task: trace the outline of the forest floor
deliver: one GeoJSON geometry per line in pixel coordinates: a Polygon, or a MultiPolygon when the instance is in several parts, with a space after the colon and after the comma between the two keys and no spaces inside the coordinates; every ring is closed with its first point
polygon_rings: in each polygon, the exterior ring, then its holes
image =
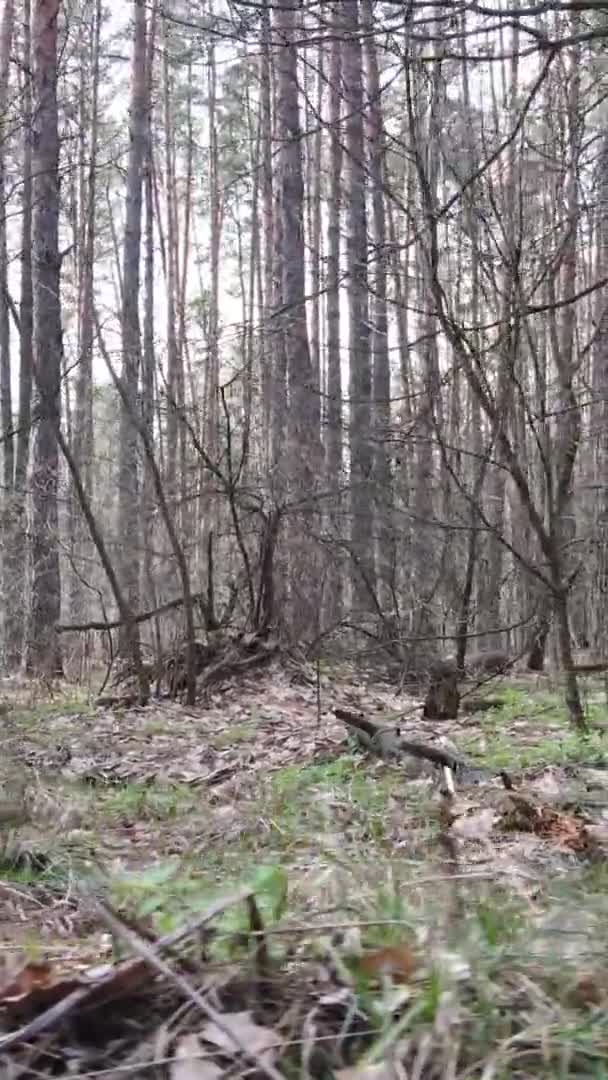
{"type": "Polygon", "coordinates": [[[363,682],[348,667],[322,668],[319,685],[314,672],[277,665],[220,686],[197,708],[159,701],[145,708],[93,708],[78,689],[36,702],[30,688],[5,685],[0,787],[0,1063],[10,1057],[18,1075],[169,1075],[174,1080],[213,1080],[222,1075],[337,1077],[341,1080],[383,1080],[387,1077],[608,1077],[608,735],[608,709],[601,684],[586,680],[590,735],[577,735],[568,726],[558,678],[502,678],[486,688],[501,703],[486,713],[435,726],[421,721],[417,702],[381,683],[363,682]],[[381,760],[358,747],[331,711],[340,705],[399,728],[403,737],[454,748],[476,769],[455,773],[455,795],[442,791],[442,771],[412,758],[381,760]],[[196,932],[164,951],[157,942],[191,924],[196,932]],[[506,770],[514,786],[507,791],[500,770],[506,770]]]}

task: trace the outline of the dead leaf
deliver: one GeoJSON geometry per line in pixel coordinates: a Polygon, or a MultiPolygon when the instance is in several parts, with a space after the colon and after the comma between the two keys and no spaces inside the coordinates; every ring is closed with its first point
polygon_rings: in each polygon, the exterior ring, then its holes
{"type": "Polygon", "coordinates": [[[366,974],[377,977],[389,976],[396,982],[404,982],[408,981],[418,966],[418,961],[409,945],[405,944],[396,946],[390,946],[364,954],[358,961],[361,968],[366,974]]]}
{"type": "Polygon", "coordinates": [[[584,823],[573,815],[559,812],[547,805],[536,806],[530,799],[510,791],[506,812],[503,814],[501,822],[504,828],[532,832],[538,836],[556,841],[561,846],[576,851],[583,851],[588,848],[589,840],[584,823]]]}
{"type": "Polygon", "coordinates": [[[538,829],[539,834],[555,840],[561,845],[576,851],[584,851],[588,846],[588,840],[584,823],[571,815],[555,812],[548,808],[543,808],[538,829]]]}
{"type": "Polygon", "coordinates": [[[600,985],[598,979],[591,973],[580,978],[574,987],[571,994],[572,1004],[580,1006],[587,1006],[600,1005],[606,998],[606,987],[600,985]]]}
{"type": "Polygon", "coordinates": [[[47,962],[36,963],[31,962],[26,965],[7,983],[0,988],[0,1002],[6,1002],[7,1000],[20,998],[36,990],[48,988],[53,982],[53,973],[51,965],[47,962]]]}
{"type": "Polygon", "coordinates": [[[190,1033],[181,1037],[175,1048],[175,1056],[170,1069],[171,1080],[216,1080],[223,1075],[223,1071],[215,1062],[204,1056],[204,1052],[198,1034],[190,1033]]]}
{"type": "Polygon", "coordinates": [[[265,1062],[270,1063],[274,1060],[281,1045],[281,1039],[274,1030],[257,1025],[252,1019],[249,1011],[221,1014],[222,1023],[227,1030],[224,1030],[211,1020],[203,1028],[200,1034],[202,1038],[223,1051],[234,1054],[238,1053],[240,1049],[239,1044],[246,1046],[251,1053],[265,1062]],[[230,1033],[234,1033],[237,1043],[230,1038],[230,1033]]]}

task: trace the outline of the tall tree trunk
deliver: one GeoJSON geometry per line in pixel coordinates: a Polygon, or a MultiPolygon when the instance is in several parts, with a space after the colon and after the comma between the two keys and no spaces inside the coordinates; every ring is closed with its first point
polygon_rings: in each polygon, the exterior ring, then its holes
{"type": "MultiPolygon", "coordinates": [[[[187,305],[193,212],[193,180],[194,156],[192,59],[188,63],[188,83],[186,109],[186,137],[187,141],[186,158],[185,193],[182,200],[183,210],[183,221],[181,263],[181,272],[179,276],[178,321],[177,372],[178,383],[177,387],[178,399],[184,406],[186,399],[186,377],[185,368],[188,345],[187,330],[187,305]]],[[[193,503],[190,494],[190,475],[188,467],[190,445],[186,425],[181,423],[178,432],[179,454],[180,496],[179,518],[181,527],[181,535],[185,542],[193,543],[194,531],[193,503]]]]}
{"type": "Polygon", "coordinates": [[[322,131],[321,118],[323,103],[323,91],[325,82],[324,47],[322,37],[320,37],[316,56],[316,97],[314,113],[311,117],[311,127],[315,130],[311,145],[309,139],[307,144],[311,175],[310,188],[308,192],[310,211],[309,243],[311,270],[311,292],[310,349],[313,385],[321,400],[321,375],[322,365],[321,342],[322,234],[321,182],[322,178],[322,131]]]}
{"type": "MultiPolygon", "coordinates": [[[[592,415],[594,431],[598,432],[596,450],[596,483],[603,486],[605,493],[608,474],[608,304],[603,290],[598,294],[597,330],[593,350],[593,367],[592,382],[594,394],[594,403],[592,415]]],[[[600,601],[597,605],[596,624],[594,628],[593,644],[600,652],[605,650],[608,639],[608,495],[604,494],[597,511],[597,587],[600,601]]],[[[597,172],[598,209],[597,234],[597,280],[608,276],[608,123],[602,134],[596,168],[597,172]]]]}
{"type": "Polygon", "coordinates": [[[169,400],[167,410],[166,441],[166,478],[169,500],[177,500],[178,491],[177,474],[178,448],[178,411],[183,403],[179,399],[178,353],[176,318],[178,259],[178,236],[177,221],[178,205],[176,185],[174,126],[173,119],[174,105],[170,64],[171,33],[169,20],[163,17],[163,117],[164,139],[164,165],[167,257],[167,388],[169,400]]]}
{"type": "Polygon", "coordinates": [[[430,72],[428,89],[424,87],[419,65],[414,66],[416,81],[408,73],[410,95],[414,84],[416,88],[416,109],[410,96],[408,103],[411,136],[424,163],[428,187],[426,194],[428,205],[424,230],[419,230],[416,248],[416,263],[418,270],[418,308],[422,314],[416,323],[420,339],[421,367],[421,394],[416,426],[416,451],[414,489],[414,506],[416,522],[413,532],[413,563],[415,568],[412,583],[417,601],[413,622],[414,636],[422,639],[413,652],[424,661],[436,647],[433,640],[440,631],[435,597],[441,574],[441,562],[438,550],[440,538],[432,525],[436,512],[437,473],[439,462],[435,452],[437,431],[443,431],[443,408],[437,339],[438,333],[437,317],[430,301],[433,268],[430,238],[430,232],[436,219],[440,165],[439,135],[441,128],[442,94],[442,75],[440,61],[436,59],[430,72]]]}
{"type": "Polygon", "coordinates": [[[264,269],[263,286],[262,340],[261,349],[262,430],[264,441],[265,463],[270,466],[271,458],[272,357],[274,352],[275,330],[271,321],[274,304],[273,273],[273,227],[274,209],[272,143],[272,101],[270,39],[270,17],[268,0],[263,0],[261,16],[260,99],[260,114],[262,153],[262,217],[263,239],[263,265],[264,269]]]}
{"type": "MultiPolygon", "coordinates": [[[[153,181],[153,152],[152,113],[154,58],[157,18],[157,4],[154,0],[151,13],[146,51],[146,75],[148,100],[147,137],[144,184],[145,222],[144,260],[144,307],[142,383],[142,422],[150,445],[154,446],[154,416],[155,370],[154,321],[155,299],[154,278],[155,270],[154,225],[155,219],[153,181]]],[[[153,568],[153,541],[155,510],[154,483],[147,459],[144,463],[141,497],[142,502],[141,511],[143,555],[140,591],[142,595],[147,595],[151,603],[156,604],[157,600],[153,568]]],[[[161,648],[157,635],[157,648],[161,648]]],[[[158,623],[155,628],[158,636],[158,623]]]]}
{"type": "MultiPolygon", "coordinates": [[[[92,29],[90,74],[92,82],[90,107],[84,106],[84,115],[90,135],[88,167],[81,206],[83,218],[83,242],[81,247],[80,348],[76,387],[73,449],[74,459],[81,476],[86,495],[90,499],[92,492],[93,440],[93,357],[94,331],[94,274],[96,243],[97,193],[98,114],[100,43],[102,12],[101,0],[96,0],[92,29]]],[[[91,548],[83,515],[75,508],[74,554],[76,559],[86,557],[91,548]]],[[[81,583],[75,575],[72,598],[72,618],[80,622],[84,616],[84,597],[81,583]]]]}
{"type": "Polygon", "coordinates": [[[32,98],[31,15],[30,0],[24,0],[22,37],[24,80],[22,102],[23,122],[22,153],[23,188],[22,205],[21,248],[20,256],[21,270],[19,315],[19,404],[13,502],[11,514],[11,540],[7,560],[7,570],[12,580],[11,590],[6,592],[6,617],[7,663],[10,670],[18,667],[22,660],[25,636],[26,606],[24,602],[29,551],[26,522],[26,481],[30,448],[33,363],[33,297],[32,274],[32,98]]]}
{"type": "Polygon", "coordinates": [[[277,57],[277,122],[281,141],[280,174],[282,228],[282,271],[283,302],[288,312],[285,334],[289,398],[288,419],[288,462],[291,499],[303,509],[294,519],[290,537],[290,581],[292,589],[292,625],[298,636],[308,637],[317,634],[320,596],[318,585],[317,558],[311,533],[315,516],[313,500],[315,488],[321,473],[320,419],[318,386],[314,385],[305,307],[304,196],[296,39],[298,22],[294,8],[281,7],[275,10],[275,32],[281,44],[277,57]]]}
{"type": "MultiPolygon", "coordinates": [[[[271,472],[272,488],[278,502],[283,500],[287,472],[285,457],[287,408],[287,383],[286,328],[289,318],[289,311],[283,311],[285,303],[282,268],[283,260],[282,184],[276,181],[273,185],[273,255],[272,264],[273,282],[272,293],[273,315],[272,348],[271,419],[271,472]]],[[[273,53],[274,124],[273,129],[273,143],[278,149],[281,137],[277,100],[277,72],[273,53]]]]}
{"type": "MultiPolygon", "coordinates": [[[[204,441],[205,449],[212,462],[217,462],[220,456],[219,421],[220,355],[219,341],[220,327],[219,303],[220,277],[220,249],[223,219],[222,198],[219,173],[219,150],[217,134],[217,70],[215,44],[211,39],[207,52],[207,71],[208,171],[210,217],[210,237],[209,270],[210,276],[208,318],[208,343],[205,385],[205,426],[204,441]]],[[[204,476],[209,491],[203,511],[203,527],[201,531],[201,548],[203,553],[207,552],[212,532],[218,530],[219,501],[213,496],[211,475],[208,470],[204,476]]]]}
{"type": "Polygon", "coordinates": [[[23,599],[19,593],[13,595],[16,583],[14,579],[11,551],[14,540],[14,445],[11,376],[7,230],[7,198],[6,175],[9,146],[8,97],[11,55],[14,25],[14,0],[6,0],[0,26],[0,412],[2,432],[3,476],[3,501],[4,511],[1,532],[3,553],[2,564],[2,575],[4,606],[4,643],[7,654],[10,653],[10,625],[12,620],[11,611],[22,605],[23,599]]]}
{"type": "MultiPolygon", "coordinates": [[[[139,494],[139,463],[138,432],[133,420],[138,410],[138,388],[141,353],[139,305],[142,220],[142,184],[148,137],[148,112],[146,66],[146,27],[145,0],[133,0],[134,28],[130,117],[130,139],[126,194],[126,216],[123,251],[122,356],[122,382],[125,396],[120,402],[118,524],[120,550],[121,584],[128,607],[135,612],[138,605],[141,528],[139,494]]],[[[123,629],[121,644],[128,648],[129,643],[123,629]]]]}
{"type": "Polygon", "coordinates": [[[59,209],[59,148],[57,90],[57,26],[60,0],[34,0],[32,28],[34,92],[33,157],[33,247],[34,359],[39,400],[39,418],[35,434],[32,482],[32,543],[33,571],[31,613],[25,664],[31,672],[51,677],[62,673],[62,662],[56,628],[59,621],[61,600],[58,519],[58,457],[57,428],[60,422],[60,387],[62,344],[60,285],[61,264],[58,243],[59,209]]]}
{"type": "Polygon", "coordinates": [[[2,423],[3,481],[5,499],[10,497],[14,476],[14,441],[12,433],[13,419],[11,385],[10,340],[10,329],[8,283],[7,216],[6,170],[9,147],[8,98],[10,66],[14,24],[14,0],[5,0],[4,9],[0,26],[0,410],[2,423]]]}
{"type": "Polygon", "coordinates": [[[383,188],[385,145],[378,63],[374,33],[374,14],[372,0],[362,0],[362,25],[365,32],[365,51],[367,86],[367,104],[366,119],[373,226],[373,239],[372,310],[371,314],[372,336],[374,418],[373,427],[374,465],[374,483],[377,519],[376,563],[378,576],[379,598],[382,608],[392,607],[392,599],[395,594],[395,537],[393,519],[393,498],[391,472],[387,446],[390,438],[391,418],[391,381],[388,340],[387,281],[388,259],[385,199],[383,188]]]}
{"type": "Polygon", "coordinates": [[[352,574],[354,601],[357,607],[367,610],[375,606],[376,582],[374,551],[374,518],[372,492],[373,457],[371,433],[372,376],[368,303],[368,272],[365,149],[363,119],[363,67],[360,35],[359,0],[353,0],[343,8],[342,19],[345,30],[343,46],[343,79],[347,116],[346,123],[347,173],[346,205],[348,226],[347,245],[347,262],[349,306],[349,410],[351,534],[350,546],[353,560],[352,574]]]}
{"type": "MultiPolygon", "coordinates": [[[[329,121],[330,141],[329,196],[327,234],[327,275],[326,279],[327,297],[327,396],[325,452],[325,476],[328,489],[334,491],[330,516],[330,530],[333,537],[340,538],[342,529],[343,437],[340,304],[340,288],[341,244],[340,227],[342,192],[342,163],[343,159],[341,117],[342,46],[339,33],[335,32],[332,39],[329,66],[329,121]]],[[[342,615],[343,592],[342,564],[336,555],[330,563],[326,595],[326,617],[328,625],[336,624],[342,615]]],[[[332,4],[329,13],[333,23],[339,20],[342,7],[341,0],[332,4]]]]}
{"type": "MultiPolygon", "coordinates": [[[[518,311],[517,283],[520,271],[518,241],[521,225],[518,219],[517,195],[518,191],[518,162],[516,141],[512,140],[506,154],[505,171],[501,176],[499,188],[502,199],[501,258],[501,308],[499,316],[505,329],[499,354],[496,390],[496,401],[501,425],[508,429],[512,421],[513,393],[517,377],[516,371],[520,332],[518,311]]],[[[488,488],[488,518],[494,530],[487,537],[487,577],[481,603],[486,629],[489,635],[488,648],[501,648],[503,635],[499,633],[501,622],[501,592],[504,558],[504,547],[502,540],[505,524],[506,473],[500,461],[490,470],[488,488]]],[[[515,28],[508,86],[503,65],[503,105],[510,123],[514,123],[517,116],[519,72],[518,32],[515,28]]],[[[496,126],[500,123],[500,111],[495,104],[496,126]]]]}

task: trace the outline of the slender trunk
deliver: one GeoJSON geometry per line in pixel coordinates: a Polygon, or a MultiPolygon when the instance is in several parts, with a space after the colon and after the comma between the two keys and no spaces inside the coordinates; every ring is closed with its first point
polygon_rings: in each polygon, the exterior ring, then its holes
{"type": "Polygon", "coordinates": [[[292,626],[299,637],[313,637],[317,634],[320,598],[318,568],[312,533],[315,518],[314,491],[321,473],[321,452],[319,426],[319,392],[314,383],[307,327],[305,304],[304,195],[298,81],[297,48],[295,44],[297,21],[294,9],[283,8],[275,10],[275,28],[282,45],[277,58],[277,116],[281,147],[280,174],[283,251],[282,266],[283,301],[289,312],[285,335],[289,397],[288,420],[288,462],[291,500],[302,510],[294,518],[290,538],[290,581],[293,599],[291,612],[292,626]]]}
{"type": "MultiPolygon", "coordinates": [[[[261,241],[259,223],[260,170],[255,165],[260,160],[261,138],[261,117],[258,123],[256,132],[251,107],[250,95],[247,94],[248,131],[252,152],[251,233],[248,272],[248,282],[246,302],[244,354],[243,423],[239,469],[246,478],[249,466],[252,423],[254,412],[254,370],[256,338],[254,328],[263,316],[263,305],[258,303],[258,316],[256,321],[256,285],[258,298],[260,294],[260,251],[261,241]]],[[[262,443],[262,460],[265,461],[264,447],[262,443]]],[[[261,344],[259,336],[257,340],[261,344]]]]}
{"type": "MultiPolygon", "coordinates": [[[[500,293],[502,299],[499,317],[504,328],[499,358],[496,391],[497,410],[501,425],[508,429],[512,419],[514,387],[516,383],[520,332],[518,309],[517,286],[520,271],[517,241],[521,231],[517,201],[518,183],[518,167],[517,144],[512,140],[506,154],[505,170],[500,182],[503,210],[501,236],[502,279],[500,293]]],[[[490,472],[488,488],[488,518],[494,528],[487,538],[487,578],[481,604],[489,637],[488,648],[493,649],[502,647],[502,636],[496,633],[501,624],[501,588],[504,558],[504,546],[502,541],[505,525],[505,513],[506,473],[499,461],[490,472]]],[[[519,75],[518,32],[515,28],[508,88],[503,61],[504,103],[509,121],[513,123],[517,115],[519,75]]]]}
{"type": "MultiPolygon", "coordinates": [[[[329,66],[329,122],[330,140],[329,195],[327,237],[327,305],[326,309],[327,327],[327,389],[325,463],[326,485],[335,492],[330,520],[330,533],[338,540],[342,534],[343,432],[340,304],[340,251],[341,247],[340,226],[342,191],[342,164],[343,160],[341,118],[342,43],[337,31],[332,38],[329,66]]],[[[330,564],[326,597],[326,617],[329,625],[337,623],[342,614],[343,590],[342,567],[336,556],[330,564]]],[[[339,19],[342,6],[341,0],[337,0],[330,9],[332,21],[339,19]]]]}
{"type": "Polygon", "coordinates": [[[32,482],[32,540],[33,574],[30,620],[26,653],[26,666],[31,672],[51,676],[62,674],[62,660],[56,628],[59,621],[61,600],[58,521],[58,455],[57,432],[60,422],[60,387],[62,344],[60,285],[61,264],[58,241],[59,211],[59,145],[57,91],[57,26],[60,0],[35,0],[32,13],[33,67],[35,101],[33,135],[33,243],[34,359],[39,400],[39,419],[35,434],[32,482]]]}
{"type": "MultiPolygon", "coordinates": [[[[192,103],[192,64],[191,59],[188,64],[188,83],[186,117],[186,132],[187,136],[185,190],[183,201],[182,263],[179,279],[179,293],[177,367],[178,384],[177,389],[179,401],[184,405],[186,400],[186,379],[185,368],[187,345],[187,317],[186,308],[188,292],[188,273],[190,264],[193,198],[194,141],[192,103]]],[[[186,540],[194,536],[194,525],[193,508],[189,481],[190,471],[188,467],[189,449],[185,425],[181,424],[178,431],[180,490],[180,535],[186,540]]]]}
{"type": "MultiPolygon", "coordinates": [[[[153,184],[153,149],[152,114],[154,59],[157,17],[157,5],[154,1],[151,14],[147,45],[146,74],[148,100],[150,104],[147,120],[147,139],[144,180],[145,226],[144,253],[144,307],[142,385],[142,421],[150,444],[154,446],[154,385],[155,369],[154,318],[155,299],[154,278],[155,273],[154,226],[155,218],[153,184]]],[[[140,584],[141,594],[148,596],[152,603],[157,603],[154,575],[153,542],[155,509],[153,483],[149,466],[145,462],[143,473],[141,514],[143,554],[140,584]]]]}
{"type": "Polygon", "coordinates": [[[7,560],[7,571],[12,577],[12,590],[6,593],[7,599],[15,597],[15,604],[8,602],[6,614],[7,662],[9,669],[17,668],[22,661],[25,630],[25,596],[29,547],[27,539],[26,514],[26,483],[30,446],[33,365],[33,295],[32,272],[32,132],[31,17],[30,0],[23,0],[23,53],[24,81],[22,101],[23,123],[22,151],[23,159],[23,178],[21,248],[20,257],[21,271],[19,315],[19,407],[17,431],[11,542],[7,560]]]}
{"type": "Polygon", "coordinates": [[[12,432],[13,420],[11,385],[9,298],[8,291],[7,208],[6,169],[9,144],[8,102],[9,74],[14,26],[14,0],[5,0],[4,9],[0,26],[0,410],[2,426],[3,482],[5,500],[10,499],[14,478],[14,440],[12,432]]]}
{"type": "Polygon", "coordinates": [[[396,563],[392,484],[390,464],[387,448],[391,427],[391,381],[388,340],[387,279],[388,268],[385,199],[383,188],[385,148],[384,128],[381,107],[380,81],[374,33],[374,14],[371,0],[362,0],[362,25],[365,32],[365,51],[367,86],[367,102],[366,123],[369,160],[373,231],[372,309],[371,313],[372,337],[374,418],[373,431],[374,455],[374,482],[377,522],[376,561],[378,574],[379,600],[383,610],[390,605],[395,594],[395,569],[396,563]]]}
{"type": "Polygon", "coordinates": [[[324,58],[324,44],[320,37],[316,59],[316,73],[317,77],[315,114],[310,120],[316,128],[311,148],[309,144],[309,157],[312,176],[309,190],[310,210],[310,221],[309,240],[311,271],[311,289],[310,350],[313,385],[321,402],[321,290],[322,286],[321,273],[322,258],[321,197],[322,163],[321,159],[322,133],[321,117],[323,101],[323,90],[325,81],[324,58]]]}
{"type": "Polygon", "coordinates": [[[352,576],[354,599],[357,607],[368,610],[376,604],[376,582],[374,552],[374,517],[372,495],[373,458],[371,433],[372,378],[368,300],[367,228],[365,150],[363,120],[363,67],[360,35],[359,0],[352,0],[343,8],[342,19],[346,33],[343,45],[343,72],[344,94],[348,112],[346,121],[347,171],[347,269],[349,280],[349,389],[350,405],[349,428],[350,455],[351,551],[353,561],[352,576]]]}
{"type": "MultiPolygon", "coordinates": [[[[436,433],[443,431],[443,405],[439,370],[437,317],[430,301],[432,266],[428,238],[425,231],[419,230],[415,261],[418,273],[418,306],[422,314],[417,323],[421,341],[421,395],[416,427],[416,449],[414,491],[414,508],[417,526],[413,532],[413,561],[415,569],[412,583],[418,596],[417,610],[414,617],[414,635],[424,640],[413,651],[424,661],[434,647],[432,639],[439,635],[440,629],[434,600],[441,571],[438,536],[432,525],[437,509],[436,493],[438,488],[437,477],[436,433]]],[[[435,222],[440,168],[439,147],[443,93],[440,61],[436,58],[430,73],[428,91],[423,85],[419,66],[415,66],[418,110],[410,114],[411,135],[425,164],[427,182],[428,216],[435,222]]]]}
{"type": "MultiPolygon", "coordinates": [[[[273,283],[272,288],[273,326],[272,349],[271,420],[271,473],[272,487],[276,500],[282,502],[287,474],[285,459],[287,408],[287,374],[286,329],[290,314],[282,310],[285,303],[282,272],[283,254],[282,186],[279,179],[273,186],[274,198],[272,220],[273,253],[272,262],[273,283]]],[[[277,82],[273,58],[274,119],[273,142],[278,149],[281,136],[277,113],[277,82]]]]}
{"type": "Polygon", "coordinates": [[[177,419],[182,403],[179,399],[178,354],[176,327],[177,272],[178,264],[177,207],[174,132],[173,118],[172,83],[170,68],[170,53],[171,37],[169,20],[164,17],[163,22],[163,116],[164,138],[164,166],[166,222],[167,260],[167,390],[169,398],[166,425],[166,478],[169,500],[177,500],[177,472],[178,438],[177,419]]]}
{"type": "Polygon", "coordinates": [[[4,603],[4,642],[9,659],[11,651],[11,625],[15,618],[14,612],[22,606],[23,598],[20,593],[14,594],[15,584],[13,573],[13,553],[15,522],[13,404],[12,404],[8,275],[7,222],[7,201],[6,172],[9,147],[8,97],[11,55],[14,26],[14,0],[6,0],[0,26],[0,415],[2,431],[3,471],[3,501],[4,511],[1,531],[3,552],[2,575],[4,603]]]}
{"type": "MultiPolygon", "coordinates": [[[[133,0],[134,32],[130,117],[130,140],[126,192],[126,216],[123,251],[122,358],[122,382],[124,394],[120,401],[118,521],[119,541],[121,549],[121,585],[129,608],[135,612],[138,606],[140,541],[139,466],[138,432],[132,418],[138,411],[138,392],[141,352],[139,308],[142,213],[142,183],[148,137],[148,108],[146,78],[146,29],[145,0],[133,0]]],[[[129,644],[123,629],[122,643],[126,648],[129,644]]]]}
{"type": "Polygon", "coordinates": [[[262,429],[264,441],[264,461],[269,465],[271,461],[271,444],[270,440],[272,397],[272,356],[274,352],[275,332],[271,320],[274,305],[273,272],[273,227],[274,211],[272,141],[272,112],[270,34],[270,20],[268,0],[263,0],[261,16],[262,22],[262,38],[260,64],[260,98],[262,141],[262,202],[263,258],[264,273],[263,284],[262,342],[261,346],[262,368],[261,373],[262,395],[262,429]]]}
{"type": "MultiPolygon", "coordinates": [[[[76,389],[73,453],[88,499],[92,493],[93,441],[93,405],[94,285],[94,274],[96,243],[98,126],[99,61],[102,9],[101,0],[96,0],[91,47],[91,66],[92,94],[90,110],[84,109],[90,136],[88,168],[81,206],[84,238],[81,247],[82,286],[80,298],[80,345],[76,389]]],[[[74,555],[76,559],[86,557],[90,547],[84,527],[85,523],[80,513],[75,513],[74,555]]],[[[76,622],[84,617],[84,597],[81,582],[76,578],[73,585],[72,616],[76,622]]]]}
{"type": "MultiPolygon", "coordinates": [[[[208,175],[210,215],[210,273],[207,364],[205,386],[205,448],[211,460],[217,462],[220,454],[219,431],[219,393],[220,369],[219,330],[220,245],[223,217],[219,170],[219,151],[217,135],[217,67],[214,41],[208,44],[207,65],[207,98],[209,141],[208,147],[209,159],[208,175]]],[[[219,504],[210,490],[203,511],[203,527],[201,531],[201,545],[203,553],[208,550],[210,534],[218,527],[219,504]]],[[[208,484],[211,475],[207,472],[205,478],[208,484]]]]}

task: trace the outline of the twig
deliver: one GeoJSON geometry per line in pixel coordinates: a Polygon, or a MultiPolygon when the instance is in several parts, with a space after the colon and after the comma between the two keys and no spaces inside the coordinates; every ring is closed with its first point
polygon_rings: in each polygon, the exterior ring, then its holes
{"type": "Polygon", "coordinates": [[[215,1009],[181,973],[176,971],[158,955],[154,948],[147,944],[138,934],[126,927],[107,905],[97,898],[94,898],[94,903],[100,915],[112,932],[125,941],[140,958],[167,978],[211,1020],[246,1058],[272,1080],[284,1080],[282,1074],[251,1049],[247,1047],[237,1034],[225,1023],[224,1015],[215,1009]]]}
{"type": "MultiPolygon", "coordinates": [[[[58,633],[94,631],[108,631],[121,628],[124,624],[124,620],[119,618],[111,621],[98,620],[77,624],[59,624],[55,627],[58,633]]],[[[133,617],[133,622],[139,624],[148,621],[157,616],[170,612],[184,604],[184,597],[181,596],[133,617]]],[[[200,603],[205,600],[205,595],[202,591],[192,594],[191,599],[193,603],[200,603]]]]}
{"type": "MultiPolygon", "coordinates": [[[[139,967],[144,971],[147,965],[140,960],[134,963],[122,965],[114,969],[106,976],[87,985],[78,987],[64,998],[15,1031],[0,1036],[0,1051],[7,1050],[17,1044],[28,1041],[52,1027],[54,1023],[65,1019],[81,1002],[91,1000],[103,990],[110,990],[114,981],[126,971],[133,976],[139,967]]],[[[156,945],[157,949],[173,947],[199,929],[229,907],[241,902],[251,895],[250,888],[243,888],[212,904],[192,922],[171,932],[159,939],[156,945]]]]}

